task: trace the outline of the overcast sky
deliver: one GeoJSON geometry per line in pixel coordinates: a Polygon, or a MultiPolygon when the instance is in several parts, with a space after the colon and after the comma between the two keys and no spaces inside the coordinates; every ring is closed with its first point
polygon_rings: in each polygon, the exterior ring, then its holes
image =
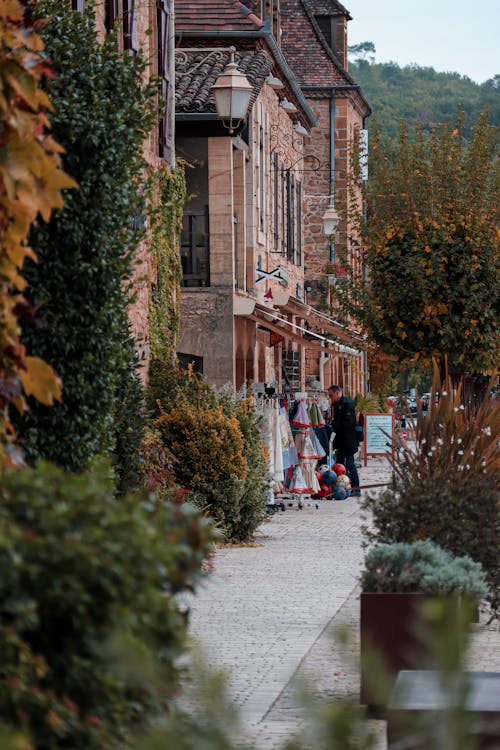
{"type": "Polygon", "coordinates": [[[349,23],[349,45],[371,40],[376,46],[376,62],[394,61],[402,66],[411,63],[433,67],[438,71],[458,72],[480,83],[500,73],[500,0],[398,0],[342,0],[342,4],[348,9],[353,18],[349,23]]]}

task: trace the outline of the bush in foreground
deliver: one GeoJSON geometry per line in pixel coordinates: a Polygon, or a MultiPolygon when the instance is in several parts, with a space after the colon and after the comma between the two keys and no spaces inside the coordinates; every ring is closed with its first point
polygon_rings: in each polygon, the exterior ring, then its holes
{"type": "Polygon", "coordinates": [[[406,446],[400,459],[393,462],[395,478],[393,486],[376,497],[368,496],[363,504],[373,515],[373,523],[366,533],[369,541],[379,543],[410,542],[428,538],[455,555],[467,555],[480,564],[485,572],[489,589],[487,600],[494,614],[500,612],[500,548],[498,541],[500,534],[500,448],[498,442],[500,431],[500,402],[486,397],[475,415],[467,414],[461,402],[460,389],[454,393],[449,377],[442,388],[436,372],[427,415],[423,415],[420,407],[414,426],[416,447],[406,446]]]}
{"type": "Polygon", "coordinates": [[[125,747],[129,734],[162,712],[178,687],[178,657],[184,652],[185,619],[175,606],[175,593],[193,588],[213,536],[209,524],[191,505],[158,507],[151,497],[126,497],[117,502],[110,493],[109,468],[80,476],[67,475],[61,470],[45,464],[33,469],[10,471],[1,475],[0,498],[0,720],[28,733],[37,748],[67,748],[85,750],[125,747]],[[169,689],[160,696],[136,674],[118,667],[110,646],[117,634],[136,649],[144,663],[149,659],[155,665],[169,689]]]}

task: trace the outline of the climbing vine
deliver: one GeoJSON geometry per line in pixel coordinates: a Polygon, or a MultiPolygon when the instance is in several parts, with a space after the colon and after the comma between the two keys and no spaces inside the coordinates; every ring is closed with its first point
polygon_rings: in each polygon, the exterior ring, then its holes
{"type": "Polygon", "coordinates": [[[171,359],[179,326],[179,314],[180,284],[182,272],[179,249],[179,240],[182,223],[183,208],[186,198],[186,188],[184,162],[178,160],[174,171],[167,166],[162,168],[156,173],[158,202],[152,217],[153,228],[152,233],[151,250],[154,260],[156,275],[156,283],[151,287],[150,302],[150,336],[151,356],[152,362],[165,362],[171,359]]]}

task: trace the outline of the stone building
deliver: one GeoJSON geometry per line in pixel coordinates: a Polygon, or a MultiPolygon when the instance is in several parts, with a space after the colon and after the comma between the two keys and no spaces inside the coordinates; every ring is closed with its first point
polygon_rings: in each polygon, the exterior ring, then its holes
{"type": "MultiPolygon", "coordinates": [[[[336,276],[337,271],[342,273],[336,254],[336,245],[347,247],[350,263],[360,265],[361,260],[349,246],[351,229],[342,218],[331,239],[323,234],[320,216],[329,205],[343,203],[347,198],[347,176],[350,144],[356,132],[361,133],[371,110],[359,86],[348,73],[347,46],[347,28],[351,15],[337,0],[281,0],[282,48],[298,82],[317,118],[317,122],[306,145],[304,180],[304,244],[306,289],[309,294],[308,300],[314,305],[326,300],[335,311],[335,293],[341,291],[341,276],[336,276]],[[324,284],[325,270],[333,271],[329,277],[333,287],[324,284]]],[[[331,357],[326,367],[326,376],[329,382],[338,382],[354,393],[366,390],[368,378],[366,357],[361,347],[355,346],[343,351],[340,356],[331,357]]],[[[342,321],[349,332],[349,321],[342,321]]]]}
{"type": "MultiPolygon", "coordinates": [[[[126,54],[134,55],[141,51],[149,63],[145,76],[158,76],[164,101],[164,109],[160,112],[156,123],[143,147],[143,153],[147,170],[154,172],[167,163],[173,165],[175,156],[173,135],[174,131],[173,78],[173,55],[174,35],[173,0],[156,0],[155,4],[148,0],[106,0],[95,4],[97,27],[102,37],[116,26],[118,47],[126,54]]],[[[150,354],[149,339],[149,308],[151,285],[155,283],[156,272],[149,248],[149,242],[146,238],[138,248],[134,287],[134,300],[129,309],[129,317],[138,352],[143,365],[141,372],[143,379],[147,379],[150,354]]],[[[73,10],[84,11],[85,0],[72,0],[73,10]]],[[[142,226],[147,218],[141,215],[130,219],[142,226]]]]}
{"type": "Polygon", "coordinates": [[[279,389],[304,390],[308,377],[322,383],[325,362],[355,351],[359,337],[306,303],[305,292],[303,227],[307,219],[304,210],[318,217],[322,205],[307,205],[304,188],[306,175],[303,149],[317,121],[281,49],[281,15],[279,2],[250,3],[248,8],[235,0],[199,0],[196,4],[185,0],[176,0],[176,154],[187,161],[188,200],[185,209],[181,251],[183,267],[179,359],[202,371],[209,382],[219,385],[230,383],[237,389],[246,381],[272,383],[279,389]],[[212,87],[229,62],[231,45],[235,48],[234,59],[252,87],[248,116],[230,133],[217,116],[212,87]]]}

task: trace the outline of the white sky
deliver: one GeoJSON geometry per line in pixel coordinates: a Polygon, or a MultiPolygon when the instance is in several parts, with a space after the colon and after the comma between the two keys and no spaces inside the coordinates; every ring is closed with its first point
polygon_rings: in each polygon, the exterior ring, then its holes
{"type": "Polygon", "coordinates": [[[466,75],[480,84],[500,72],[500,0],[397,0],[342,0],[342,4],[348,9],[353,18],[349,23],[349,45],[371,40],[376,46],[376,62],[394,61],[402,66],[411,63],[416,63],[421,66],[433,66],[437,71],[454,72],[466,75]]]}

